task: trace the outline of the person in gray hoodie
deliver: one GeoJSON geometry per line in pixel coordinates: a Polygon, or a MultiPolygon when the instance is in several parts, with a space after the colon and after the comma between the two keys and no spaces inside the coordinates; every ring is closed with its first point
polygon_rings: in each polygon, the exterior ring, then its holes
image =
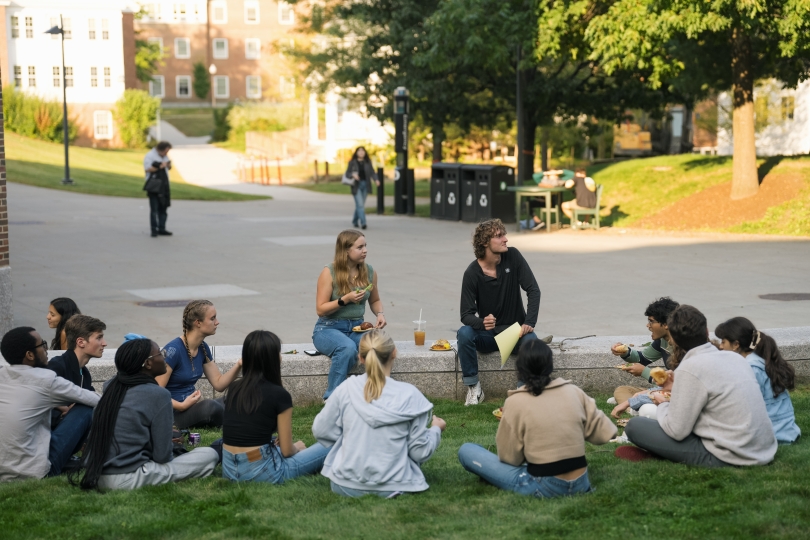
{"type": "Polygon", "coordinates": [[[371,494],[387,498],[395,497],[402,493],[426,491],[429,487],[419,466],[429,459],[438,447],[446,424],[442,419],[432,414],[433,405],[412,385],[389,378],[397,355],[393,340],[380,330],[372,330],[363,337],[359,346],[359,360],[365,364],[366,374],[346,379],[331,395],[324,408],[315,418],[312,429],[314,437],[324,446],[331,447],[323,466],[322,474],[331,480],[331,491],[343,496],[358,497],[371,494]]]}

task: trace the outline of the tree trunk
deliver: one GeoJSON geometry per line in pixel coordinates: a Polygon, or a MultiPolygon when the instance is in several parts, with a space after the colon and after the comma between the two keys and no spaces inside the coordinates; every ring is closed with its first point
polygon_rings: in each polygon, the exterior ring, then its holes
{"type": "Polygon", "coordinates": [[[432,131],[433,148],[432,151],[432,160],[434,163],[442,161],[443,154],[442,149],[443,143],[445,136],[442,125],[436,125],[438,126],[433,126],[432,131]]]}
{"type": "Polygon", "coordinates": [[[756,159],[753,94],[754,78],[752,70],[752,64],[751,43],[749,38],[741,28],[734,28],[732,36],[733,44],[732,67],[733,143],[733,167],[731,200],[742,199],[757,194],[759,187],[756,159]]]}
{"type": "Polygon", "coordinates": [[[545,171],[549,170],[548,157],[548,146],[549,132],[547,126],[543,126],[541,129],[541,170],[545,171]]]}
{"type": "Polygon", "coordinates": [[[525,180],[531,180],[534,170],[534,154],[537,126],[536,121],[528,114],[524,114],[523,123],[524,128],[522,133],[523,139],[520,145],[521,150],[517,158],[518,169],[521,177],[517,178],[519,185],[525,180]]]}

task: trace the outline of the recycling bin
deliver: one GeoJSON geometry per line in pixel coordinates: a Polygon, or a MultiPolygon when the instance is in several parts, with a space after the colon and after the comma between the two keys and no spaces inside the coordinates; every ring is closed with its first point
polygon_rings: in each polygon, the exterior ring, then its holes
{"type": "Polygon", "coordinates": [[[513,223],[515,219],[515,194],[506,189],[515,185],[515,179],[514,168],[500,165],[461,165],[461,220],[467,222],[478,222],[489,219],[498,218],[505,223],[513,223]]]}

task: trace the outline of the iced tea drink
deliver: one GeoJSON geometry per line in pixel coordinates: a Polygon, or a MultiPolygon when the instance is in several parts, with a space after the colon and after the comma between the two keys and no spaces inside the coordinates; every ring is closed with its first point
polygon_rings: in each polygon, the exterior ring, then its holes
{"type": "Polygon", "coordinates": [[[414,337],[415,345],[420,346],[424,346],[425,342],[425,331],[426,321],[413,321],[415,326],[414,331],[414,337]]]}

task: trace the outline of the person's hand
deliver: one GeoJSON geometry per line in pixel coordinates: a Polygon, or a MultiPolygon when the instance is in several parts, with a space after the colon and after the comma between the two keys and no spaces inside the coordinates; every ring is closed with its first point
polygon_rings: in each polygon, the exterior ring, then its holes
{"type": "Polygon", "coordinates": [[[639,363],[633,363],[630,367],[626,368],[625,367],[625,371],[637,377],[641,375],[643,371],[645,366],[639,363]]]}
{"type": "Polygon", "coordinates": [[[446,422],[442,419],[441,418],[434,415],[433,414],[432,420],[431,427],[439,427],[439,429],[443,432],[446,428],[446,422]]]}
{"type": "Polygon", "coordinates": [[[496,318],[491,314],[490,314],[483,318],[484,329],[488,330],[492,330],[495,328],[496,324],[496,318]]]}
{"type": "Polygon", "coordinates": [[[611,347],[611,351],[613,355],[621,357],[624,354],[626,354],[626,352],[620,352],[616,349],[624,344],[620,343],[616,343],[611,347]]]}
{"type": "Polygon", "coordinates": [[[345,303],[360,303],[364,297],[366,292],[365,290],[361,290],[360,292],[352,291],[343,296],[342,298],[345,303]]]}
{"type": "Polygon", "coordinates": [[[529,333],[533,332],[534,328],[528,325],[524,324],[523,326],[522,324],[521,330],[520,337],[522,337],[529,333]]]}
{"type": "Polygon", "coordinates": [[[352,175],[353,179],[355,180],[359,180],[359,174],[357,172],[353,172],[352,175]]]}
{"type": "Polygon", "coordinates": [[[242,368],[242,362],[243,362],[241,357],[240,357],[237,362],[238,367],[242,368]]]}
{"type": "Polygon", "coordinates": [[[658,405],[662,403],[670,401],[669,400],[669,396],[664,392],[652,392],[651,396],[650,396],[654,402],[658,405]]]}
{"type": "Polygon", "coordinates": [[[611,413],[611,416],[618,419],[626,410],[630,406],[629,401],[625,401],[614,408],[611,413]]]}
{"type": "Polygon", "coordinates": [[[163,169],[167,167],[167,162],[162,162],[159,167],[159,168],[163,169]]]}
{"type": "Polygon", "coordinates": [[[75,404],[75,403],[68,406],[63,406],[55,407],[61,412],[61,416],[63,417],[68,414],[68,412],[72,409],[75,404]]]}
{"type": "Polygon", "coordinates": [[[379,187],[381,185],[379,180],[376,181],[376,186],[379,187]]]}
{"type": "Polygon", "coordinates": [[[383,313],[378,313],[377,318],[376,328],[382,329],[383,328],[387,325],[387,323],[383,313]]]}
{"type": "Polygon", "coordinates": [[[188,410],[192,406],[198,402],[199,402],[201,398],[201,394],[199,390],[195,390],[193,393],[186,397],[182,403],[183,407],[182,411],[188,410]]]}
{"type": "Polygon", "coordinates": [[[302,451],[306,449],[307,448],[304,442],[299,440],[293,444],[297,451],[302,451]]]}

